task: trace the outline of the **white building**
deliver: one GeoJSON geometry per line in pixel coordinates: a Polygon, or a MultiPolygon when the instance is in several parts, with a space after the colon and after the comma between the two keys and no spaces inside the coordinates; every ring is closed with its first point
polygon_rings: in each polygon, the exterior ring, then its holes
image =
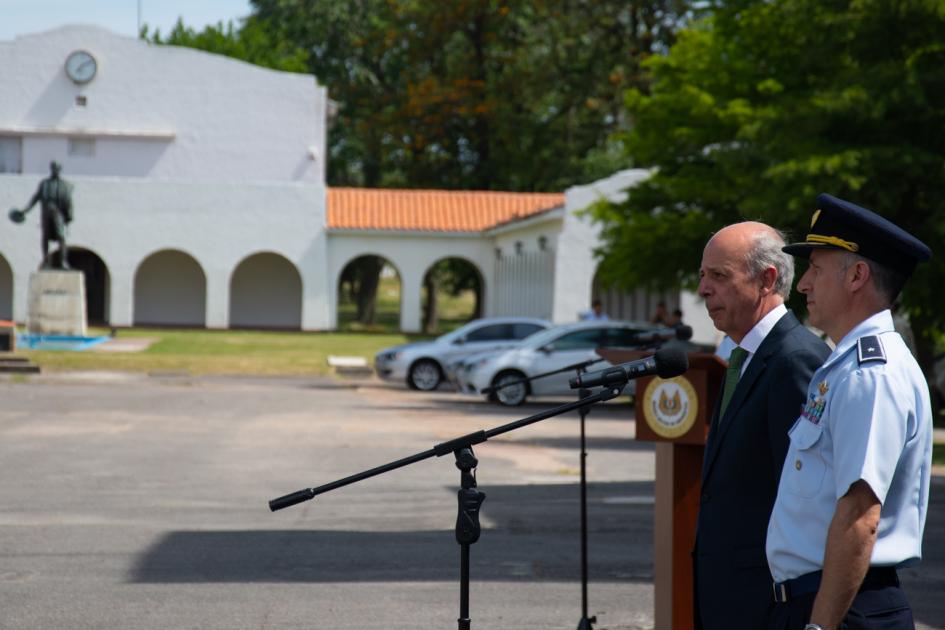
{"type": "MultiPolygon", "coordinates": [[[[0,209],[25,206],[54,159],[63,165],[63,177],[74,184],[75,219],[69,233],[70,263],[86,272],[90,319],[116,326],[159,325],[272,327],[311,330],[336,327],[338,284],[344,266],[361,255],[383,255],[397,270],[401,280],[401,326],[404,331],[420,330],[422,281],[428,269],[440,259],[459,256],[477,267],[484,285],[484,313],[534,315],[570,322],[590,304],[598,231],[575,213],[600,197],[617,198],[646,172],[630,171],[562,194],[326,189],[325,180],[327,91],[312,76],[274,71],[192,49],[155,45],[90,26],[68,26],[0,44],[0,209]]],[[[0,317],[24,321],[29,274],[41,265],[39,211],[36,207],[22,226],[3,221],[0,231],[0,317]]],[[[682,295],[681,305],[703,341],[713,341],[716,333],[692,299],[682,295]]],[[[621,300],[617,317],[640,318],[652,305],[621,300]]]]}

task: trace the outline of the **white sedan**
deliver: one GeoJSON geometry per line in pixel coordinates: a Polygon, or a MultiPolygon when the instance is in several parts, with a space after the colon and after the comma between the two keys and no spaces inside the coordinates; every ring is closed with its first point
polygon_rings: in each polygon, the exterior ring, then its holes
{"type": "Polygon", "coordinates": [[[411,343],[384,349],[375,355],[375,372],[383,379],[407,383],[410,388],[425,391],[436,390],[444,379],[446,364],[466,356],[486,351],[490,352],[513,347],[528,336],[553,326],[546,320],[528,317],[494,317],[474,320],[455,330],[430,341],[411,343]]]}
{"type": "MultiPolygon", "coordinates": [[[[617,347],[632,348],[641,346],[641,334],[645,336],[658,328],[646,323],[611,321],[587,321],[557,327],[532,335],[517,347],[503,352],[475,355],[466,359],[456,372],[456,383],[460,392],[474,395],[488,387],[492,387],[557,370],[586,361],[600,358],[594,350],[600,347],[617,347]]],[[[574,369],[529,381],[525,383],[500,388],[488,397],[504,405],[521,405],[529,396],[562,395],[577,395],[569,386],[569,379],[577,375],[574,369]]],[[[602,360],[586,369],[594,371],[611,367],[609,362],[602,360]]]]}

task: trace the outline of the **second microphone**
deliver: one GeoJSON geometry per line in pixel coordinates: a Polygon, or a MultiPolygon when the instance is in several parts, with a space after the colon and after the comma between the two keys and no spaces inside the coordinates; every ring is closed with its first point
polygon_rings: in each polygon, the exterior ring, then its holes
{"type": "Polygon", "coordinates": [[[651,375],[656,375],[662,378],[669,378],[681,375],[688,369],[688,358],[686,352],[679,348],[668,347],[660,349],[652,356],[624,363],[601,370],[587,373],[570,379],[569,384],[572,389],[598,387],[622,386],[630,380],[651,375]]]}

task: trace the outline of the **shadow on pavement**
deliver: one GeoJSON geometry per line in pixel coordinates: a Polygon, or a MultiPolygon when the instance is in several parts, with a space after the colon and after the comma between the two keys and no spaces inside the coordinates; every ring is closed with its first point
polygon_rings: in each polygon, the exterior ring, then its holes
{"type": "MultiPolygon", "coordinates": [[[[459,551],[450,522],[443,530],[395,532],[298,530],[206,531],[176,531],[167,533],[140,557],[127,579],[134,583],[217,583],[274,582],[309,583],[458,581],[459,551]]],[[[482,487],[487,496],[482,512],[485,522],[495,525],[483,529],[480,541],[471,547],[471,581],[577,582],[580,578],[579,484],[555,484],[482,487]]],[[[588,483],[589,561],[590,581],[652,583],[653,482],[588,483]]],[[[939,477],[933,482],[922,564],[900,571],[904,588],[912,604],[916,620],[933,628],[945,628],[945,481],[939,477]]]]}
{"type": "MultiPolygon", "coordinates": [[[[396,532],[275,530],[233,531],[176,531],[165,534],[139,559],[128,578],[133,583],[292,582],[410,582],[458,580],[460,548],[455,541],[452,521],[445,530],[396,532]]],[[[482,510],[484,521],[495,525],[483,529],[480,540],[471,547],[471,579],[570,582],[580,580],[579,486],[575,484],[483,487],[487,497],[482,510]]],[[[588,485],[589,565],[590,580],[651,582],[652,578],[652,482],[592,484],[588,485]],[[620,502],[629,497],[637,499],[635,503],[620,502]]]]}

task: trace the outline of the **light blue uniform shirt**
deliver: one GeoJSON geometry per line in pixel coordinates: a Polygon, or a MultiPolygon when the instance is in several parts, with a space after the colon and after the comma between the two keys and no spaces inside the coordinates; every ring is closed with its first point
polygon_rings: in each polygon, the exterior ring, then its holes
{"type": "Polygon", "coordinates": [[[906,566],[919,562],[929,496],[932,441],[932,419],[928,386],[919,367],[899,334],[894,331],[891,313],[887,310],[872,316],[851,330],[812,377],[806,404],[790,432],[790,444],[768,530],[766,547],[769,566],[776,583],[822,569],[827,536],[838,499],[845,495],[853,483],[864,479],[882,504],[877,538],[872,554],[870,566],[906,566]]]}

